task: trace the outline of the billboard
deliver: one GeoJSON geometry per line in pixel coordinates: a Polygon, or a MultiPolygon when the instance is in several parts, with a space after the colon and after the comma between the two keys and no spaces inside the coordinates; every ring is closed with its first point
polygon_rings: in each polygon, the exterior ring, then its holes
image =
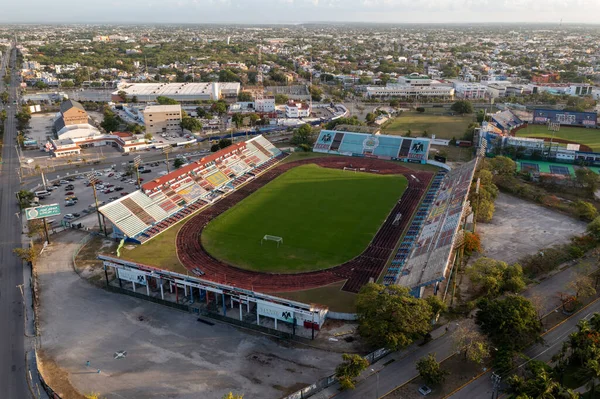
{"type": "Polygon", "coordinates": [[[324,153],[349,156],[371,157],[380,159],[391,160],[398,160],[409,162],[426,163],[430,147],[431,140],[426,138],[412,138],[375,134],[322,130],[314,145],[314,151],[324,153]]]}
{"type": "Polygon", "coordinates": [[[30,220],[39,219],[53,216],[60,215],[60,206],[57,204],[52,204],[50,205],[46,205],[35,207],[25,209],[26,220],[30,220]]]}
{"type": "Polygon", "coordinates": [[[597,123],[597,114],[592,112],[577,112],[546,109],[535,109],[533,116],[533,123],[537,124],[556,123],[563,125],[577,126],[592,127],[596,127],[597,123]]]}
{"type": "Polygon", "coordinates": [[[117,268],[118,278],[138,284],[146,286],[146,273],[133,269],[117,268]]]}

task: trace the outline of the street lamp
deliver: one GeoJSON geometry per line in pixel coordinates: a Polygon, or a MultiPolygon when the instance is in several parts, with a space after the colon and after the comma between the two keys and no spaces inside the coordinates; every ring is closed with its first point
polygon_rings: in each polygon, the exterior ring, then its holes
{"type": "Polygon", "coordinates": [[[141,163],[141,156],[139,155],[134,158],[134,164],[136,171],[137,181],[138,189],[142,188],[141,187],[140,184],[139,167],[141,163]]]}
{"type": "Polygon", "coordinates": [[[98,219],[100,231],[104,231],[105,238],[106,236],[107,238],[107,233],[106,226],[102,224],[101,218],[99,210],[99,205],[97,196],[96,185],[98,181],[97,177],[95,176],[94,172],[90,172],[87,176],[87,178],[92,187],[98,219]]]}
{"type": "Polygon", "coordinates": [[[379,373],[372,368],[370,370],[374,373],[376,374],[376,399],[380,398],[379,397],[379,373]]]}
{"type": "Polygon", "coordinates": [[[165,146],[167,147],[163,147],[163,154],[165,154],[166,158],[167,173],[170,173],[169,162],[169,154],[171,151],[171,147],[169,146],[165,146]]]}

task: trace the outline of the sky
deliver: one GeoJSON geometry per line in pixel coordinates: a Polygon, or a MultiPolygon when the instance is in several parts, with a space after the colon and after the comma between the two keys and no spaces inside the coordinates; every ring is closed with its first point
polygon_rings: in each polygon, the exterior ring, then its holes
{"type": "Polygon", "coordinates": [[[420,23],[544,22],[583,23],[600,23],[600,0],[124,0],[28,0],[24,3],[16,0],[8,0],[1,6],[0,23],[94,23],[238,23],[251,24],[270,23],[347,22],[420,23]]]}

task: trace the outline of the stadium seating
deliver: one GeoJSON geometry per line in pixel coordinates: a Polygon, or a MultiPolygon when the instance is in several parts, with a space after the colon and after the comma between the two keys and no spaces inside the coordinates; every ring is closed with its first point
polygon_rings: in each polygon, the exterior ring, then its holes
{"type": "MultiPolygon", "coordinates": [[[[252,173],[260,174],[262,170],[268,169],[256,178],[250,178],[239,188],[201,212],[194,215],[191,220],[182,227],[177,238],[177,250],[181,261],[189,271],[202,270],[202,277],[217,282],[262,292],[282,292],[313,288],[345,280],[343,290],[355,292],[371,280],[377,280],[403,232],[410,221],[410,217],[401,218],[399,222],[395,222],[396,214],[413,215],[431,179],[431,174],[427,172],[416,172],[405,168],[397,164],[382,161],[377,159],[332,157],[298,161],[279,165],[273,168],[267,169],[279,161],[282,154],[254,169],[252,173]],[[315,163],[323,167],[337,168],[352,167],[383,174],[411,174],[417,177],[419,182],[412,180],[402,199],[398,202],[369,245],[362,254],[348,262],[330,269],[298,274],[269,274],[268,278],[262,273],[239,269],[211,257],[203,248],[198,238],[206,225],[214,218],[289,169],[308,163],[315,163]]],[[[236,179],[231,184],[236,184],[236,179]]]]}

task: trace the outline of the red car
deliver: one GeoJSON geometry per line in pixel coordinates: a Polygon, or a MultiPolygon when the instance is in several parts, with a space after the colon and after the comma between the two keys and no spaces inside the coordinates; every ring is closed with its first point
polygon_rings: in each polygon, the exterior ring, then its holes
{"type": "Polygon", "coordinates": [[[105,187],[110,188],[110,187],[114,187],[114,185],[112,184],[106,184],[105,187]]]}
{"type": "Polygon", "coordinates": [[[108,177],[110,177],[114,176],[114,173],[112,172],[108,174],[108,177]]]}
{"type": "Polygon", "coordinates": [[[65,195],[74,195],[74,192],[70,191],[68,193],[67,191],[65,195]]]}
{"type": "Polygon", "coordinates": [[[127,192],[123,192],[119,195],[124,196],[128,195],[128,193],[127,192]]]}

